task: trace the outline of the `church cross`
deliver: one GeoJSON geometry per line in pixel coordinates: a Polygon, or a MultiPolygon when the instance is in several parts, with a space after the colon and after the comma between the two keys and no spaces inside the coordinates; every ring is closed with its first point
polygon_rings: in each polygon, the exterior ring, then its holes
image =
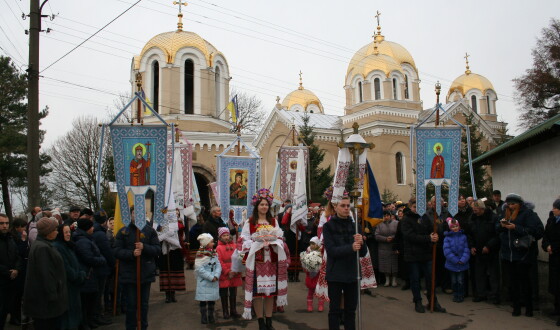
{"type": "Polygon", "coordinates": [[[381,13],[377,10],[375,17],[377,21],[377,35],[381,35],[380,19],[381,13]]]}
{"type": "Polygon", "coordinates": [[[468,74],[472,73],[471,72],[469,67],[469,63],[468,58],[471,56],[466,52],[464,57],[466,61],[466,69],[465,73],[468,74]]]}
{"type": "Polygon", "coordinates": [[[299,74],[300,84],[299,89],[303,89],[302,80],[302,71],[300,70],[299,74]]]}
{"type": "Polygon", "coordinates": [[[179,18],[177,26],[179,31],[182,31],[183,26],[182,19],[183,16],[182,11],[182,6],[187,6],[188,4],[187,2],[177,1],[173,1],[173,5],[177,5],[179,6],[179,10],[178,17],[179,18]]]}

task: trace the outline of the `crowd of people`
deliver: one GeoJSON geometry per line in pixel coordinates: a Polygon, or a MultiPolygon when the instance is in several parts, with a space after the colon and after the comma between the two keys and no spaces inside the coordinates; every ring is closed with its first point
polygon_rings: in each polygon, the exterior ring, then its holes
{"type": "Polygon", "coordinates": [[[299,282],[302,274],[307,288],[307,311],[312,313],[317,299],[317,311],[322,312],[327,301],[329,329],[354,329],[359,292],[373,295],[378,282],[387,287],[399,287],[411,291],[415,311],[424,314],[427,308],[446,313],[435,293],[453,294],[453,302],[460,303],[472,295],[472,301],[500,304],[505,300],[511,301],[513,316],[520,316],[522,306],[527,317],[533,316],[538,281],[537,260],[539,245],[549,256],[549,291],[554,297],[554,315],[560,315],[560,197],[553,202],[545,227],[531,204],[518,195],[509,193],[503,201],[499,191],[494,191],[490,200],[458,196],[459,212],[452,217],[445,206],[437,214],[435,197],[428,201],[426,214],[418,214],[415,200],[383,204],[383,220],[376,227],[361,219],[360,211],[356,225],[348,196],[332,202],[332,190],[325,193],[326,205],[311,204],[305,221],[292,221],[292,203],[288,200],[273,214],[273,197],[269,189],[260,189],[251,200],[252,209],[243,225],[238,226],[230,215],[224,219],[218,205],[189,229],[179,211],[164,225],[147,225],[140,230],[135,226],[134,207],[131,208],[131,223],[115,232],[112,217],[86,208],[72,207],[67,211],[33,209],[29,220],[17,218],[10,222],[7,215],[0,213],[0,330],[8,322],[18,325],[32,322],[35,329],[92,329],[112,323],[113,312],[126,314],[126,329],[147,329],[151,285],[159,275],[159,290],[165,292],[165,303],[177,302],[175,292],[186,290],[185,265],[193,264],[196,281],[195,300],[199,302],[201,324],[216,323],[216,301],[221,300],[222,319],[256,318],[260,330],[274,329],[272,318],[274,312],[282,313],[288,301],[288,282],[299,282]],[[436,251],[435,285],[432,289],[432,263],[434,246],[436,251]],[[239,295],[244,306],[240,314],[236,308],[239,295]]]}

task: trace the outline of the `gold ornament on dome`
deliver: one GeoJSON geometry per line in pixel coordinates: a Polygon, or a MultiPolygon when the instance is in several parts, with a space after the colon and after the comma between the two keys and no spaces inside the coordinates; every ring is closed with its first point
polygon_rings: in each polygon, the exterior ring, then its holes
{"type": "Polygon", "coordinates": [[[468,59],[471,56],[466,52],[464,57],[466,61],[466,70],[464,74],[455,79],[452,83],[447,96],[451,95],[457,89],[461,94],[464,97],[469,90],[473,89],[477,89],[484,93],[488,90],[492,90],[495,91],[493,85],[488,79],[481,75],[471,72],[468,59]]]}

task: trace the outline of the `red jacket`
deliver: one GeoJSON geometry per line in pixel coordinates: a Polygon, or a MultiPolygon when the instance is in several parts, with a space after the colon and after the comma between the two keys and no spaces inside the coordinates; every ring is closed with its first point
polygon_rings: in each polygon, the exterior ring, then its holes
{"type": "Polygon", "coordinates": [[[241,273],[237,273],[234,277],[230,279],[229,275],[231,268],[232,262],[231,257],[236,247],[236,246],[233,242],[225,243],[219,241],[216,251],[218,255],[218,257],[222,270],[219,280],[219,287],[222,288],[233,287],[237,287],[242,285],[241,273]]]}

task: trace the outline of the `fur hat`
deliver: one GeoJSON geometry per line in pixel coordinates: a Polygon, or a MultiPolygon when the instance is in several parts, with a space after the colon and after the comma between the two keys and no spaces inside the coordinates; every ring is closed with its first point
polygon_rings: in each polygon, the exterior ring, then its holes
{"type": "Polygon", "coordinates": [[[316,236],[315,236],[311,238],[310,241],[310,242],[315,244],[319,246],[321,245],[319,238],[316,236]]]}
{"type": "Polygon", "coordinates": [[[511,193],[507,195],[505,201],[506,204],[510,203],[523,204],[524,202],[523,198],[519,195],[514,193],[511,193]]]}
{"type": "Polygon", "coordinates": [[[203,233],[198,236],[197,239],[199,242],[202,248],[205,248],[209,243],[213,241],[213,237],[209,234],[207,233],[203,233]]]}
{"type": "Polygon", "coordinates": [[[37,223],[36,227],[39,235],[43,237],[45,237],[57,229],[58,225],[58,221],[56,219],[52,218],[42,217],[37,223]]]}
{"type": "Polygon", "coordinates": [[[226,227],[222,227],[218,228],[218,237],[220,237],[224,234],[230,234],[230,230],[226,227]]]}
{"type": "Polygon", "coordinates": [[[93,223],[91,220],[83,218],[79,218],[81,219],[78,219],[77,224],[78,228],[79,228],[84,231],[88,231],[92,226],[93,228],[93,223]]]}
{"type": "Polygon", "coordinates": [[[553,203],[553,208],[560,209],[560,199],[556,199],[553,203]]]}

